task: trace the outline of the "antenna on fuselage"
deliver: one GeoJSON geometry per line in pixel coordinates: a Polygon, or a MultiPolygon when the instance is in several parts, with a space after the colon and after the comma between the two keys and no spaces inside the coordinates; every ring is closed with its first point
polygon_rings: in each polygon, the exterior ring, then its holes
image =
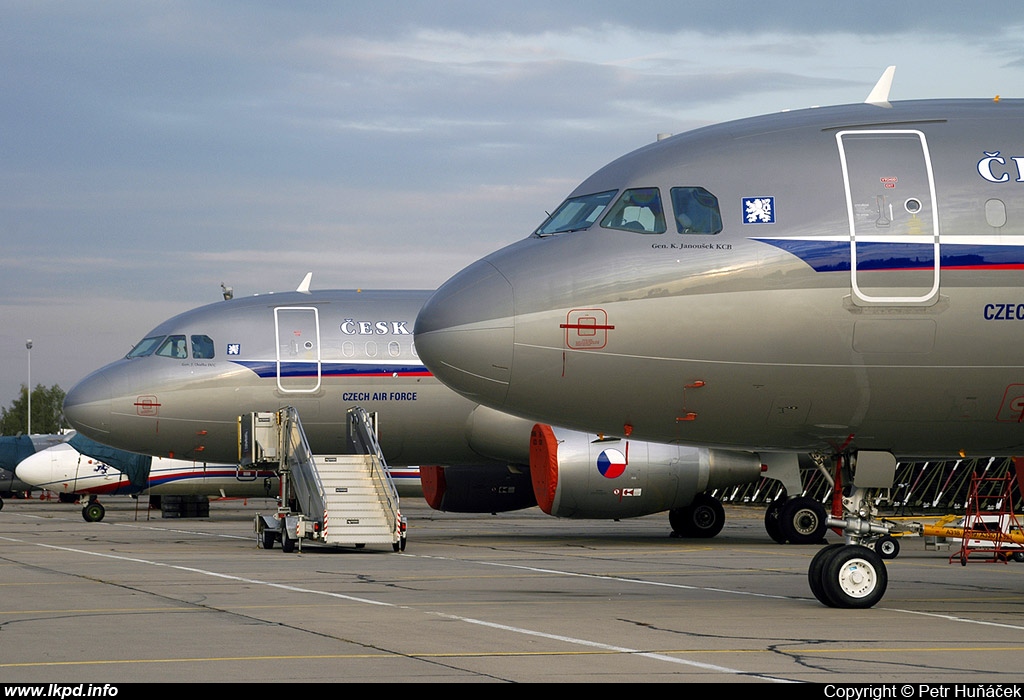
{"type": "Polygon", "coordinates": [[[886,68],[865,101],[866,104],[870,104],[881,107],[890,108],[889,95],[894,75],[895,64],[886,68]]]}
{"type": "Polygon", "coordinates": [[[310,294],[310,287],[312,272],[308,272],[296,290],[298,292],[305,294],[310,294]]]}
{"type": "Polygon", "coordinates": [[[233,297],[233,288],[227,286],[222,282],[221,284],[222,292],[224,300],[231,300],[233,297]]]}

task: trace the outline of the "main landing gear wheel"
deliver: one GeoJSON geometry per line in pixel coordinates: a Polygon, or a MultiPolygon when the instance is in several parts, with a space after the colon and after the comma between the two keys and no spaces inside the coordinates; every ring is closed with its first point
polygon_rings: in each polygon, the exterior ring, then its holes
{"type": "Polygon", "coordinates": [[[810,497],[798,496],[786,501],[779,512],[778,521],[782,535],[792,544],[819,544],[824,542],[824,536],[827,529],[827,516],[823,505],[810,497]]]}
{"type": "Polygon", "coordinates": [[[766,510],[764,520],[765,529],[770,538],[778,544],[785,544],[786,538],[782,531],[780,520],[780,514],[782,509],[786,502],[784,498],[773,501],[766,510]]]}
{"type": "Polygon", "coordinates": [[[685,537],[711,538],[717,535],[724,527],[725,515],[724,508],[720,502],[711,496],[702,493],[697,495],[689,506],[670,510],[669,517],[674,537],[685,537]]]}
{"type": "Polygon", "coordinates": [[[83,519],[87,522],[98,522],[102,520],[105,514],[105,509],[103,505],[97,502],[91,502],[82,508],[82,513],[83,519]]]}
{"type": "Polygon", "coordinates": [[[882,558],[872,549],[859,545],[838,544],[825,547],[813,557],[808,573],[809,584],[816,598],[828,607],[853,609],[870,608],[883,598],[887,585],[887,572],[882,558]]]}
{"type": "Polygon", "coordinates": [[[897,557],[900,550],[900,546],[899,542],[896,538],[889,535],[885,535],[878,539],[874,544],[874,549],[882,559],[893,559],[897,557]]]}

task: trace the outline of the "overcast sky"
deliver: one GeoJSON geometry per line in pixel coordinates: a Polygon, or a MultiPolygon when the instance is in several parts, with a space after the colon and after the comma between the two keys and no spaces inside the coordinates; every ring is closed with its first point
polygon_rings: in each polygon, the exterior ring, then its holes
{"type": "Polygon", "coordinates": [[[434,288],[470,262],[529,233],[582,179],[607,162],[656,138],[713,122],[794,108],[862,101],[887,65],[897,65],[892,98],[1024,96],[1024,3],[901,0],[848,2],[609,1],[323,2],[192,2],[0,0],[0,241],[0,406],[9,407],[26,381],[69,389],[87,373],[123,355],[157,323],[174,314],[221,298],[222,281],[240,295],[294,289],[310,270],[314,288],[434,288]]]}

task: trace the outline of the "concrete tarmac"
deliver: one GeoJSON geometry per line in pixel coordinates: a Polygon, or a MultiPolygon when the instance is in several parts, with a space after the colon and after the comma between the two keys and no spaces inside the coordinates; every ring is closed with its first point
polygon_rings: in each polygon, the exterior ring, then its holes
{"type": "Polygon", "coordinates": [[[1024,563],[950,563],[950,550],[926,549],[924,538],[903,538],[900,556],[887,562],[889,591],[873,609],[839,610],[822,606],[809,591],[806,569],[819,546],[777,545],[765,534],[761,507],[727,506],[727,527],[714,540],[671,539],[666,514],[619,522],[555,520],[536,509],[494,516],[435,513],[419,499],[402,500],[410,531],[405,552],[396,554],[390,546],[326,547],[307,542],[294,553],[258,548],[254,528],[255,514],[274,512],[273,500],[213,501],[207,518],[165,518],[131,498],[108,498],[103,522],[85,523],[79,506],[50,501],[7,499],[0,513],[0,683],[39,682],[80,683],[181,682],[268,683],[335,682],[393,683],[476,682],[638,683],[651,682],[778,683],[1016,683],[1024,680],[1024,563]]]}

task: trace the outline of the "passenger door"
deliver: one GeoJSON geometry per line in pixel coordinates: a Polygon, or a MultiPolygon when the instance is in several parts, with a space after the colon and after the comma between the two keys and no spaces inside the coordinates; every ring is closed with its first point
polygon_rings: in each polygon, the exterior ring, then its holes
{"type": "Polygon", "coordinates": [[[937,206],[931,160],[925,135],[917,130],[885,129],[841,130],[836,136],[843,173],[848,210],[851,265],[851,287],[855,303],[862,305],[932,305],[938,300],[940,277],[940,241],[937,206]]]}
{"type": "Polygon", "coordinates": [[[314,307],[276,307],[275,312],[275,326],[277,341],[277,383],[280,391],[294,393],[315,393],[321,386],[321,347],[319,329],[318,309],[314,307]]]}

